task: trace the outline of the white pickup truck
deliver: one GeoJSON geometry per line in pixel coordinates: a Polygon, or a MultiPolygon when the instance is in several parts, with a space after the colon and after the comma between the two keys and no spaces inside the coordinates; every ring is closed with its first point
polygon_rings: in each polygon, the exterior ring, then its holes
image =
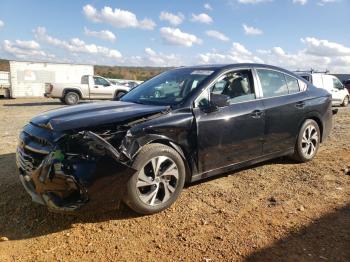
{"type": "Polygon", "coordinates": [[[131,88],[123,85],[114,84],[108,80],[100,76],[83,75],[81,79],[81,83],[54,83],[56,84],[48,83],[45,84],[45,92],[43,96],[53,98],[59,98],[61,102],[68,105],[72,105],[77,104],[81,100],[86,100],[91,99],[95,100],[100,99],[117,99],[128,92],[131,88]]]}

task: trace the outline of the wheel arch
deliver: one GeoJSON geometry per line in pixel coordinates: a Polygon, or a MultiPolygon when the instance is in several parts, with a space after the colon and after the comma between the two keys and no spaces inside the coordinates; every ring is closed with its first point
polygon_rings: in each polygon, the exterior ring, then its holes
{"type": "Polygon", "coordinates": [[[160,144],[165,145],[173,149],[180,155],[183,160],[185,166],[186,172],[186,178],[185,182],[187,183],[191,181],[192,176],[196,169],[195,162],[188,152],[182,146],[168,138],[163,136],[152,135],[148,136],[142,138],[144,139],[133,139],[133,141],[127,145],[124,144],[124,148],[123,153],[131,160],[135,159],[135,158],[143,147],[150,144],[156,144],[156,143],[160,144]]]}
{"type": "Polygon", "coordinates": [[[115,90],[113,98],[115,98],[113,99],[117,98],[118,94],[121,93],[127,94],[125,93],[129,92],[125,90],[115,90]]]}
{"type": "Polygon", "coordinates": [[[78,94],[80,99],[82,99],[82,94],[80,90],[76,88],[65,88],[62,92],[62,97],[63,97],[69,92],[74,92],[78,94]]]}
{"type": "Polygon", "coordinates": [[[300,129],[305,122],[305,121],[309,119],[314,120],[317,124],[320,130],[320,143],[324,142],[323,141],[324,125],[321,119],[323,118],[319,115],[320,114],[316,112],[312,112],[308,114],[307,114],[301,122],[298,130],[300,130],[300,129]]]}
{"type": "Polygon", "coordinates": [[[188,183],[191,181],[193,167],[192,162],[192,160],[190,156],[181,146],[174,142],[170,140],[166,139],[158,139],[160,138],[149,141],[147,144],[152,144],[157,143],[162,144],[168,146],[172,148],[177,152],[178,152],[181,157],[183,160],[185,166],[186,172],[186,177],[185,182],[188,183]]]}

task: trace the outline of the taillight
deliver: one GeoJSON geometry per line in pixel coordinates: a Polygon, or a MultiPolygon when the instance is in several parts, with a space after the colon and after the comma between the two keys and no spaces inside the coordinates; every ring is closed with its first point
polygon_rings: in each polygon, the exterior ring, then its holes
{"type": "Polygon", "coordinates": [[[53,85],[51,83],[49,86],[49,92],[51,93],[53,89],[53,85]]]}

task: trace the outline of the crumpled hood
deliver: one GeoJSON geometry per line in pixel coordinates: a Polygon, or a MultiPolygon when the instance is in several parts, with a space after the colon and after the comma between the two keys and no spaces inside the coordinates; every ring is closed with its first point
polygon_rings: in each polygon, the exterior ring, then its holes
{"type": "Polygon", "coordinates": [[[45,126],[50,125],[54,131],[62,131],[74,129],[80,129],[97,126],[105,124],[117,123],[140,118],[168,110],[168,106],[164,106],[144,105],[126,102],[116,101],[108,101],[110,102],[86,103],[86,104],[62,108],[48,111],[37,116],[32,119],[31,123],[40,126],[45,126]]]}

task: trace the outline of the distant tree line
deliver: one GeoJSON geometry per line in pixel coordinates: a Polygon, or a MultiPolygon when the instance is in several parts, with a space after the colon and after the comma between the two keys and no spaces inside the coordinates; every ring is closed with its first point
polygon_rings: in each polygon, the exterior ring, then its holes
{"type": "Polygon", "coordinates": [[[127,79],[134,80],[144,81],[160,73],[169,69],[170,68],[160,67],[131,67],[113,66],[115,67],[107,66],[98,66],[98,65],[94,67],[95,71],[95,74],[103,76],[107,78],[127,79]]]}

